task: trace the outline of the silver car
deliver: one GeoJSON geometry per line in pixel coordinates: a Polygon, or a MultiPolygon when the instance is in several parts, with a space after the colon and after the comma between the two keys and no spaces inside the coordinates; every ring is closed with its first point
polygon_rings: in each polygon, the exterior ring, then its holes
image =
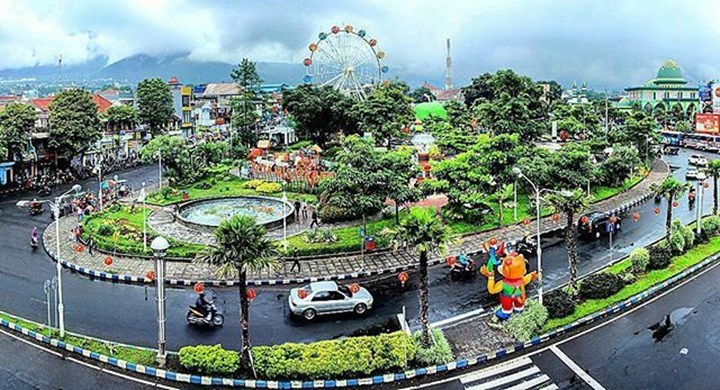
{"type": "Polygon", "coordinates": [[[307,320],[312,320],[318,315],[335,313],[352,312],[361,315],[365,313],[372,308],[373,301],[373,297],[365,288],[361,287],[353,293],[348,286],[339,286],[336,282],[330,281],[325,281],[321,282],[314,282],[300,288],[293,288],[290,292],[288,299],[290,309],[293,315],[301,315],[307,320]],[[300,298],[301,294],[304,298],[300,298]]]}

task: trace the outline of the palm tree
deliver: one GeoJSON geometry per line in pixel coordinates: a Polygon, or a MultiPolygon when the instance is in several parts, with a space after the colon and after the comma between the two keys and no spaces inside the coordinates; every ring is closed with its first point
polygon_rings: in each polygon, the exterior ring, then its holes
{"type": "Polygon", "coordinates": [[[268,267],[275,267],[278,263],[278,254],[275,246],[265,235],[267,230],[262,226],[257,224],[253,218],[242,215],[237,215],[222,222],[214,233],[216,244],[211,246],[199,256],[196,261],[203,264],[208,264],[218,267],[217,274],[218,278],[238,278],[239,297],[240,303],[243,351],[241,356],[246,362],[249,357],[250,343],[249,338],[249,304],[246,285],[248,271],[253,272],[268,267]]]}
{"type": "Polygon", "coordinates": [[[564,237],[568,255],[568,262],[570,274],[569,286],[573,295],[577,292],[577,255],[576,251],[577,239],[577,225],[575,221],[575,214],[586,208],[590,202],[584,191],[577,189],[573,191],[556,192],[546,195],[545,200],[551,204],[556,211],[566,213],[567,224],[564,229],[565,237],[564,237]]]}
{"type": "Polygon", "coordinates": [[[666,239],[669,239],[671,229],[673,204],[675,199],[680,196],[689,188],[689,184],[680,182],[672,177],[668,177],[659,185],[654,185],[653,190],[656,195],[663,197],[667,200],[666,219],[666,239]]]}
{"type": "Polygon", "coordinates": [[[706,170],[708,173],[712,175],[713,181],[713,215],[717,215],[718,211],[718,178],[720,175],[720,160],[716,159],[710,161],[706,170]]]}
{"type": "Polygon", "coordinates": [[[428,266],[428,253],[444,253],[447,245],[451,242],[451,231],[441,218],[437,208],[412,207],[409,212],[394,229],[386,229],[381,233],[390,238],[394,246],[406,248],[411,247],[419,253],[419,274],[420,316],[422,327],[421,343],[424,348],[428,348],[430,344],[430,334],[428,313],[429,309],[428,266]]]}

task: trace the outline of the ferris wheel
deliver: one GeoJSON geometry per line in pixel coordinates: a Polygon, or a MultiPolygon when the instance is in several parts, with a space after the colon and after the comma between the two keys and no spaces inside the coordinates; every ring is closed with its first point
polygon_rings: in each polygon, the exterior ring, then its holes
{"type": "Polygon", "coordinates": [[[382,80],[383,74],[387,73],[389,68],[381,63],[386,54],[377,48],[377,40],[369,38],[364,30],[355,31],[352,25],[347,25],[343,28],[334,25],[329,32],[322,32],[318,34],[318,40],[309,45],[310,55],[302,61],[306,68],[306,74],[303,80],[306,83],[324,86],[329,85],[355,98],[363,100],[370,89],[382,80]]]}

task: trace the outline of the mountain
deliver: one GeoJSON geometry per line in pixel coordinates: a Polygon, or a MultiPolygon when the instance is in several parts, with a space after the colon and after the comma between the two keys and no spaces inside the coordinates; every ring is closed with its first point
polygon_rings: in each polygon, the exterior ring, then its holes
{"type": "Polygon", "coordinates": [[[84,63],[76,65],[63,65],[61,69],[57,64],[49,65],[41,65],[28,67],[4,69],[0,69],[0,79],[14,79],[33,78],[42,81],[48,81],[50,82],[62,80],[86,80],[92,78],[94,74],[107,65],[107,57],[99,56],[84,63]]]}

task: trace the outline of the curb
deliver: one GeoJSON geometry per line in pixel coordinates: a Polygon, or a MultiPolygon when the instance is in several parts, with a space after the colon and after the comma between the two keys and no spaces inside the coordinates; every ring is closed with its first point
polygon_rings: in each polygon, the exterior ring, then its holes
{"type": "MultiPolygon", "coordinates": [[[[288,278],[248,280],[246,284],[250,286],[269,286],[310,283],[321,281],[339,281],[371,277],[411,270],[417,268],[417,263],[385,269],[317,277],[288,278]]],[[[61,258],[60,262],[62,266],[81,275],[94,279],[118,283],[131,283],[150,284],[154,281],[142,276],[109,273],[82,267],[61,258]]],[[[191,286],[197,283],[202,283],[207,286],[218,287],[231,287],[239,285],[237,280],[217,280],[209,279],[201,280],[166,278],[164,283],[174,286],[191,286]]],[[[625,212],[651,198],[654,194],[650,191],[640,197],[621,206],[604,213],[608,216],[625,212]]],[[[444,258],[436,258],[428,262],[428,266],[434,266],[445,262],[444,258]]],[[[521,241],[522,237],[506,239],[507,244],[514,245],[521,241]]],[[[58,261],[53,251],[43,244],[44,249],[53,260],[58,261]]],[[[560,226],[542,233],[547,234],[562,230],[564,226],[560,226]]],[[[468,252],[467,255],[474,255],[482,251],[468,252]]],[[[46,230],[51,227],[49,224],[46,230]]]]}
{"type": "Polygon", "coordinates": [[[338,380],[331,379],[311,380],[260,380],[238,379],[184,374],[142,365],[111,357],[45,336],[4,319],[0,320],[0,325],[25,335],[46,344],[133,372],[171,381],[210,386],[223,386],[280,389],[305,388],[330,388],[380,385],[452,371],[489,362],[538,345],[574,330],[579,327],[596,321],[612,314],[625,311],[670,286],[675,284],[720,259],[720,252],[710,256],[697,264],[658,284],[621,302],[589,315],[523,343],[518,343],[508,348],[501,348],[493,352],[438,365],[369,377],[338,380]]]}

